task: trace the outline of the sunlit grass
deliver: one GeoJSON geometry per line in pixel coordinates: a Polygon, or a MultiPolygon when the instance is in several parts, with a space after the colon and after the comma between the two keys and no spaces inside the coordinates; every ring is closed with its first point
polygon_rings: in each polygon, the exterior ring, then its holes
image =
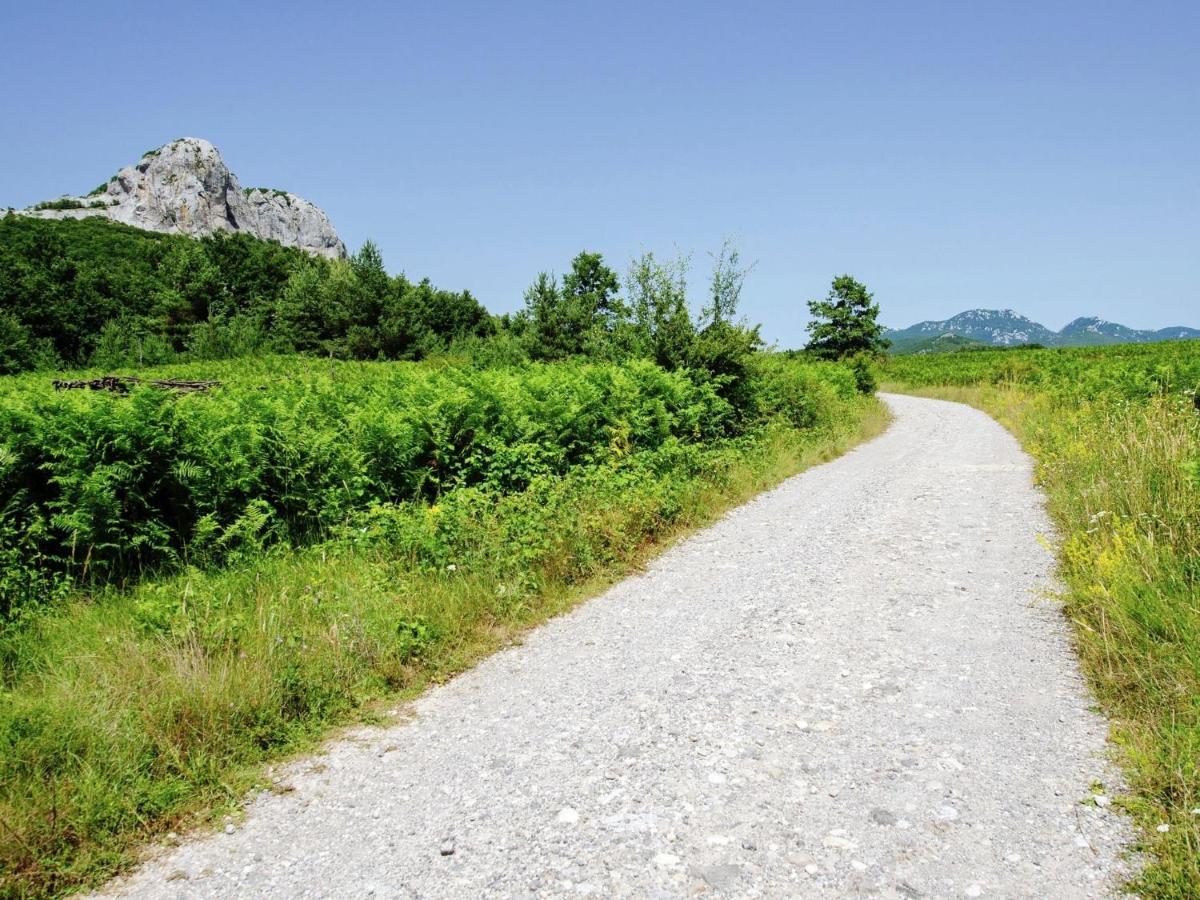
{"type": "Polygon", "coordinates": [[[79,598],[40,617],[0,641],[5,682],[0,704],[0,892],[12,895],[50,894],[101,881],[132,861],[145,840],[229,810],[254,783],[267,784],[263,764],[309,748],[330,729],[457,673],[536,624],[590,596],[676,539],[780,480],[883,430],[887,416],[876,400],[850,401],[836,425],[802,431],[777,426],[725,445],[582,471],[488,503],[430,506],[421,516],[452,518],[446,556],[436,568],[396,548],[395,529],[416,529],[412,509],[369,522],[356,542],[347,535],[308,550],[279,550],[224,572],[187,572],[126,591],[79,598]]]}
{"type": "Polygon", "coordinates": [[[1099,394],[1089,399],[1064,386],[1058,394],[1000,383],[961,387],[891,385],[895,389],[969,403],[987,411],[1011,429],[1035,458],[1037,476],[1061,535],[1060,562],[1066,612],[1075,627],[1076,643],[1084,669],[1113,726],[1112,737],[1130,784],[1123,802],[1140,827],[1149,862],[1133,888],[1146,897],[1194,897],[1200,894],[1200,485],[1196,465],[1200,458],[1200,416],[1188,394],[1177,391],[1137,400],[1099,394]]]}

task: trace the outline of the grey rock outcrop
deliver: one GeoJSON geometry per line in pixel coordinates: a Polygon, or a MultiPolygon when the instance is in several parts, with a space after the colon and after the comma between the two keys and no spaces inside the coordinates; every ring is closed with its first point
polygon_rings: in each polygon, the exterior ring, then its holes
{"type": "Polygon", "coordinates": [[[100,191],[86,197],[64,197],[50,204],[21,211],[25,214],[45,218],[77,218],[100,215],[115,221],[153,231],[184,234],[198,238],[219,231],[241,231],[329,258],[346,257],[346,249],[326,214],[319,207],[290,192],[257,188],[243,190],[215,147],[205,139],[181,138],[144,155],[137,163],[119,170],[100,191]]]}

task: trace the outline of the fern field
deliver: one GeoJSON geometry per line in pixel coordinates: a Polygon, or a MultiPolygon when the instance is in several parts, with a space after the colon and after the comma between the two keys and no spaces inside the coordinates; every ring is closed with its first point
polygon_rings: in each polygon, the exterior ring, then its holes
{"type": "MultiPolygon", "coordinates": [[[[44,375],[5,379],[0,392],[0,613],[8,619],[77,585],[119,584],[183,564],[209,566],[277,544],[301,545],[320,538],[358,512],[383,504],[436,499],[462,486],[500,494],[523,490],[539,476],[563,474],[644,450],[734,436],[778,416],[801,428],[815,424],[829,402],[854,396],[854,379],[838,367],[761,361],[750,408],[733,409],[710,383],[640,361],[617,365],[566,362],[480,370],[449,365],[321,362],[296,356],[204,365],[202,376],[222,381],[212,392],[180,396],[148,386],[126,395],[86,391],[53,391],[44,375]]],[[[154,370],[156,378],[197,374],[192,367],[154,370]]]]}

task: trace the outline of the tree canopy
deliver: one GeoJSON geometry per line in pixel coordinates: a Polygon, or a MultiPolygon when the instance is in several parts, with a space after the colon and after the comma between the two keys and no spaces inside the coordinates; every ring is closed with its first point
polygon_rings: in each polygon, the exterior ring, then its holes
{"type": "Polygon", "coordinates": [[[885,350],[891,344],[883,335],[883,328],[877,321],[879,307],[866,287],[848,274],[835,277],[826,299],[808,301],[808,307],[813,319],[806,327],[812,337],[807,346],[809,352],[822,358],[837,359],[861,353],[875,354],[885,350]]]}
{"type": "Polygon", "coordinates": [[[491,334],[494,320],[470,293],[439,290],[425,280],[415,284],[402,275],[389,276],[378,248],[369,240],[350,261],[322,259],[251,235],[218,233],[201,239],[150,232],[101,219],[45,220],[11,214],[0,217],[0,374],[38,368],[151,364],[186,358],[218,358],[263,351],[316,353],[358,359],[413,359],[448,348],[454,341],[491,334]]]}
{"type": "Polygon", "coordinates": [[[0,219],[0,375],[24,370],[88,366],[113,368],[264,353],[301,353],[346,359],[412,360],[452,351],[489,365],[583,357],[608,360],[650,359],[670,370],[687,370],[738,409],[754,405],[739,394],[751,382],[752,355],[763,346],[758,330],[738,318],[738,304],[750,266],[742,265],[737,248],[728,240],[714,256],[707,296],[694,313],[687,299],[689,256],[663,262],[648,252],[634,259],[623,280],[596,251],[576,254],[562,278],[540,272],[526,292],[521,312],[494,318],[468,291],[449,291],[387,271],[379,248],[369,240],[348,260],[329,260],[243,234],[217,234],[200,239],[151,232],[100,219],[46,220],[8,214],[0,219]]]}

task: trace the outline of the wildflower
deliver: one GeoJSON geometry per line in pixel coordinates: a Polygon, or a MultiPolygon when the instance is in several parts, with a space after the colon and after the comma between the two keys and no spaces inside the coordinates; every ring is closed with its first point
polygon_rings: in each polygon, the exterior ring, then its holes
{"type": "Polygon", "coordinates": [[[453,572],[457,571],[457,565],[452,563],[446,566],[446,571],[453,572]]]}

